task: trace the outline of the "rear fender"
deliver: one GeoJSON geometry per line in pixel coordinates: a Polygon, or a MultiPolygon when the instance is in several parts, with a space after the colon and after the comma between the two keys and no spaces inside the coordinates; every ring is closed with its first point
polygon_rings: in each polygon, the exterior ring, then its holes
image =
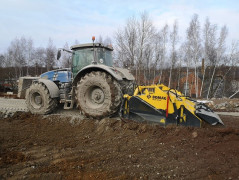
{"type": "Polygon", "coordinates": [[[122,77],[123,78],[130,81],[134,81],[135,79],[133,75],[132,75],[128,69],[118,68],[119,67],[114,67],[115,70],[119,72],[120,72],[120,73],[122,77]]]}
{"type": "Polygon", "coordinates": [[[120,72],[113,68],[108,66],[102,65],[98,65],[100,64],[94,65],[93,64],[88,66],[87,66],[82,69],[82,70],[78,72],[76,76],[74,77],[73,84],[76,85],[76,84],[84,75],[93,71],[101,71],[105,72],[109,74],[118,81],[124,80],[123,79],[122,74],[120,72]]]}
{"type": "Polygon", "coordinates": [[[59,97],[59,89],[55,83],[54,82],[47,79],[38,79],[38,82],[40,82],[44,84],[47,88],[49,91],[51,98],[55,98],[59,97]]]}

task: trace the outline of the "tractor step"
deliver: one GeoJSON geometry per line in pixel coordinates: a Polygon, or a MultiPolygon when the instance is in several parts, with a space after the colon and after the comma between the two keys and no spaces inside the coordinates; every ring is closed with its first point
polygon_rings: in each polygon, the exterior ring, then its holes
{"type": "Polygon", "coordinates": [[[65,100],[64,107],[64,109],[72,109],[74,105],[74,101],[72,100],[65,100]]]}

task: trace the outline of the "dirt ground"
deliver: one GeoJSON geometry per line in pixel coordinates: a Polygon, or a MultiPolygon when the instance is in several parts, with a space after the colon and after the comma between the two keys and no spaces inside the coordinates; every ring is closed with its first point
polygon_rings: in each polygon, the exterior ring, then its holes
{"type": "Polygon", "coordinates": [[[0,119],[0,179],[210,179],[239,179],[239,117],[221,116],[225,124],[225,127],[216,127],[206,126],[202,128],[174,127],[161,127],[157,125],[141,124],[131,121],[124,121],[117,119],[104,119],[99,121],[87,119],[83,120],[79,120],[71,117],[63,117],[55,115],[45,116],[35,116],[28,113],[17,113],[13,117],[5,119],[0,119]]]}

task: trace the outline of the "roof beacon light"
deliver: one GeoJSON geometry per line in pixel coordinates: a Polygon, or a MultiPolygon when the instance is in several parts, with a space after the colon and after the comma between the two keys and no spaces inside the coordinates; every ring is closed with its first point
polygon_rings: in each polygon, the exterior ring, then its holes
{"type": "Polygon", "coordinates": [[[92,36],[92,40],[94,43],[95,39],[95,36],[92,36]]]}

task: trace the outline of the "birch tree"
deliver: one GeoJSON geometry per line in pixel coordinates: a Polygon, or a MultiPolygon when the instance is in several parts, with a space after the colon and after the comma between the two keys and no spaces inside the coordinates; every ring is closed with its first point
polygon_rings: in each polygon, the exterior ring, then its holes
{"type": "Polygon", "coordinates": [[[200,96],[202,96],[202,93],[204,89],[205,74],[207,69],[209,66],[213,66],[215,64],[216,50],[216,41],[217,25],[215,24],[211,24],[211,23],[207,17],[204,25],[203,34],[203,56],[204,60],[202,72],[203,76],[200,92],[200,96]]]}
{"type": "Polygon", "coordinates": [[[19,39],[20,38],[16,38],[12,41],[11,42],[9,47],[7,51],[8,56],[7,61],[9,64],[9,66],[13,66],[15,70],[15,78],[17,78],[21,76],[23,76],[23,68],[26,64],[26,55],[25,57],[26,49],[26,44],[27,42],[24,36],[19,39]]]}
{"type": "Polygon", "coordinates": [[[5,63],[5,59],[6,59],[4,55],[2,54],[0,54],[0,67],[4,67],[5,63]]]}
{"type": "Polygon", "coordinates": [[[51,38],[49,38],[48,43],[48,45],[46,49],[46,57],[45,62],[47,70],[48,71],[52,69],[53,69],[53,67],[55,64],[56,57],[55,59],[56,53],[56,48],[53,44],[53,42],[51,38]]]}
{"type": "Polygon", "coordinates": [[[198,19],[198,15],[197,14],[193,14],[195,15],[193,16],[188,29],[187,30],[187,41],[190,53],[192,60],[194,63],[195,74],[193,75],[195,76],[194,80],[194,84],[196,95],[196,99],[198,96],[198,80],[197,65],[199,60],[200,54],[201,43],[200,34],[200,23],[198,19]]]}
{"type": "MultiPolygon", "coordinates": [[[[153,42],[153,38],[155,33],[155,29],[151,20],[146,12],[141,13],[141,14],[139,19],[137,19],[133,16],[128,19],[126,25],[123,29],[119,29],[116,33],[116,43],[117,57],[120,61],[124,67],[134,67],[136,72],[136,79],[139,83],[140,84],[141,82],[141,78],[143,66],[147,62],[144,60],[146,51],[148,54],[148,50],[147,47],[153,42]]],[[[145,72],[149,70],[148,68],[147,70],[143,72],[145,72]]]]}
{"type": "MultiPolygon", "coordinates": [[[[190,87],[188,81],[189,69],[191,65],[192,53],[192,51],[190,49],[190,44],[187,42],[184,44],[183,45],[185,53],[184,62],[185,60],[186,66],[186,83],[184,85],[184,92],[185,96],[186,96],[190,95],[188,93],[188,89],[190,89],[190,87]]],[[[190,91],[189,92],[190,94],[190,91]]]]}
{"type": "MultiPolygon", "coordinates": [[[[127,20],[126,25],[123,29],[118,29],[118,31],[116,33],[116,38],[115,36],[116,44],[116,49],[117,53],[116,57],[117,59],[123,67],[130,67],[130,68],[134,67],[136,60],[136,53],[137,45],[136,47],[137,41],[137,21],[135,17],[133,16],[127,20]]],[[[136,77],[137,79],[137,74],[136,77]]]]}
{"type": "MultiPolygon", "coordinates": [[[[61,64],[64,68],[68,68],[71,67],[71,61],[70,57],[71,59],[71,54],[67,52],[63,51],[62,53],[63,53],[62,57],[62,61],[61,64]]],[[[69,50],[69,47],[67,41],[64,46],[64,50],[65,49],[69,50]]]]}
{"type": "Polygon", "coordinates": [[[165,25],[162,29],[160,33],[161,35],[162,42],[161,46],[162,44],[161,50],[162,50],[160,62],[160,74],[159,83],[163,83],[161,82],[162,78],[162,73],[164,65],[166,59],[167,51],[168,35],[169,31],[168,33],[168,26],[166,23],[165,25]]]}
{"type": "Polygon", "coordinates": [[[184,44],[182,44],[179,49],[178,52],[177,58],[178,62],[178,66],[177,77],[177,90],[180,86],[181,74],[181,69],[183,60],[185,57],[185,47],[182,45],[184,44]]]}
{"type": "Polygon", "coordinates": [[[28,76],[29,74],[29,68],[32,64],[33,56],[34,52],[33,41],[31,38],[29,38],[26,43],[26,58],[27,70],[26,74],[27,73],[28,76]]]}
{"type": "Polygon", "coordinates": [[[141,14],[140,19],[137,24],[137,37],[138,42],[137,43],[138,47],[137,48],[137,52],[136,57],[137,55],[137,61],[139,72],[139,77],[138,81],[140,85],[141,83],[141,78],[140,80],[141,74],[141,72],[143,63],[143,59],[145,55],[146,47],[150,46],[150,45],[152,42],[154,36],[155,30],[152,21],[149,17],[148,13],[144,12],[142,13],[141,14]]]}
{"type": "Polygon", "coordinates": [[[35,74],[36,76],[43,73],[43,67],[46,66],[46,52],[45,48],[41,47],[39,47],[35,49],[34,58],[35,70],[35,74]],[[40,68],[40,72],[38,72],[38,67],[40,68]]]}
{"type": "Polygon", "coordinates": [[[178,42],[178,25],[177,21],[175,21],[173,26],[173,30],[170,34],[171,51],[170,57],[171,61],[170,72],[169,76],[169,80],[168,87],[171,87],[171,83],[172,71],[174,69],[177,58],[177,55],[176,46],[178,42]]]}
{"type": "Polygon", "coordinates": [[[156,74],[157,69],[160,61],[162,58],[162,41],[163,43],[161,33],[160,34],[159,32],[155,34],[153,42],[153,63],[152,61],[153,65],[153,85],[154,83],[158,83],[159,82],[155,82],[156,74]]]}
{"type": "MultiPolygon", "coordinates": [[[[229,54],[224,58],[226,60],[222,63],[229,66],[229,68],[224,74],[221,80],[217,86],[217,87],[213,95],[213,97],[215,97],[220,86],[225,79],[225,78],[232,69],[234,66],[235,68],[238,63],[239,65],[239,41],[233,41],[230,48],[229,54]]],[[[226,89],[224,89],[223,94],[225,90],[226,89]]]]}
{"type": "Polygon", "coordinates": [[[228,31],[226,26],[224,26],[221,28],[220,35],[217,41],[216,54],[216,59],[215,64],[213,70],[213,71],[210,82],[207,95],[207,99],[208,99],[212,89],[211,90],[213,82],[216,69],[216,68],[218,65],[220,61],[221,61],[226,49],[225,45],[226,41],[226,36],[227,38],[228,31]]]}

